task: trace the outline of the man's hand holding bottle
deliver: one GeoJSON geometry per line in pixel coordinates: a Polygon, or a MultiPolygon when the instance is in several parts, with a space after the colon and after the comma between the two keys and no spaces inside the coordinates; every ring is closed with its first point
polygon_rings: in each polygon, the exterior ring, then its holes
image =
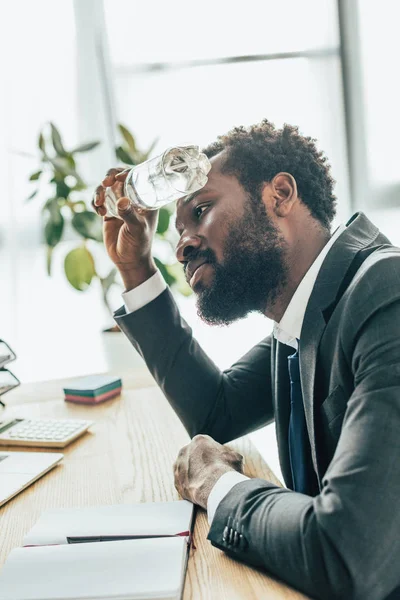
{"type": "Polygon", "coordinates": [[[129,171],[121,168],[114,168],[109,170],[101,185],[97,187],[92,204],[97,213],[103,217],[104,223],[103,229],[105,246],[109,256],[118,269],[122,277],[126,290],[133,289],[151,277],[157,270],[151,251],[153,239],[157,225],[158,210],[144,210],[135,207],[129,199],[123,195],[124,191],[124,183],[129,171]],[[118,199],[117,207],[120,218],[106,216],[105,196],[106,190],[110,187],[118,199]]]}

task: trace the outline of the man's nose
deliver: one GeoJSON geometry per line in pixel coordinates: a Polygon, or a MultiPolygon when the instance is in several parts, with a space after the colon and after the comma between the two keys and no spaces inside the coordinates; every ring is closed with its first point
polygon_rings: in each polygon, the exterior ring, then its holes
{"type": "Polygon", "coordinates": [[[182,263],[186,262],[191,254],[194,250],[198,250],[201,246],[202,241],[200,237],[196,235],[182,235],[176,249],[176,256],[178,261],[182,263]]]}

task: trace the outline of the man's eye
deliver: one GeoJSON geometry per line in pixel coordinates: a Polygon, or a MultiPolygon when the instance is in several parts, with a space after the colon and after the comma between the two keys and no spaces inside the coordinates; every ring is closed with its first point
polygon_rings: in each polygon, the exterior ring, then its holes
{"type": "Polygon", "coordinates": [[[194,209],[194,210],[195,215],[198,219],[208,207],[208,205],[199,205],[201,206],[196,206],[194,209]]]}

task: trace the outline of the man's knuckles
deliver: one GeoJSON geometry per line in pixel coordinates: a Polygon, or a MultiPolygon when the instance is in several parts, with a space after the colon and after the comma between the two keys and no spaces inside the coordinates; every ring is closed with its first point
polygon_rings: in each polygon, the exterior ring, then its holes
{"type": "Polygon", "coordinates": [[[184,458],[188,452],[189,446],[190,445],[185,445],[187,446],[184,446],[179,450],[177,460],[176,462],[178,462],[184,458]]]}
{"type": "Polygon", "coordinates": [[[214,441],[211,437],[205,434],[196,434],[192,439],[191,444],[195,444],[194,445],[207,443],[211,441],[214,441]]]}
{"type": "Polygon", "coordinates": [[[227,450],[229,451],[223,454],[223,458],[228,461],[235,464],[242,464],[244,460],[244,458],[241,454],[237,452],[232,450],[227,450]]]}
{"type": "Polygon", "coordinates": [[[125,169],[121,167],[113,167],[108,170],[106,174],[106,178],[109,177],[113,177],[120,173],[124,171],[125,169]]]}

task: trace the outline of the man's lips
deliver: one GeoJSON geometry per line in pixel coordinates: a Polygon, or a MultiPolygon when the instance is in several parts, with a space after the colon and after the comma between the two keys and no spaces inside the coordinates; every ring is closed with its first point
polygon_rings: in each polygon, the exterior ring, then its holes
{"type": "Polygon", "coordinates": [[[210,265],[210,263],[206,262],[198,266],[190,279],[189,284],[192,289],[196,289],[195,288],[197,284],[200,280],[203,277],[204,273],[210,265]]]}
{"type": "Polygon", "coordinates": [[[191,282],[190,281],[195,273],[199,267],[208,262],[209,261],[203,260],[200,261],[194,261],[189,263],[186,270],[187,281],[191,282]]]}

